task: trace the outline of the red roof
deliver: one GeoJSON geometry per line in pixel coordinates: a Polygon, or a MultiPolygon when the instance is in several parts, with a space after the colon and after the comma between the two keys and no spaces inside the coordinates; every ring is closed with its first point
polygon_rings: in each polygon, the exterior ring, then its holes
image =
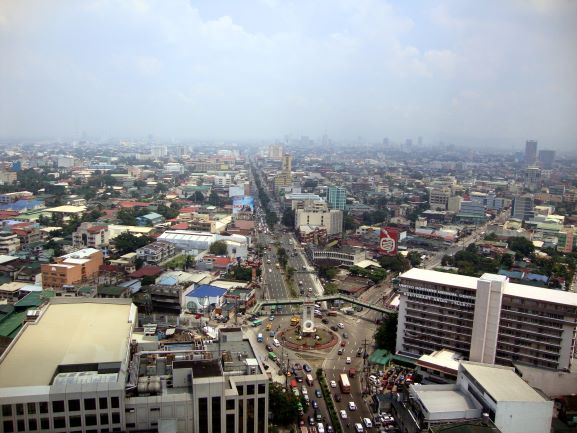
{"type": "Polygon", "coordinates": [[[0,220],[9,219],[16,217],[20,215],[20,213],[16,211],[2,210],[0,210],[0,220]]]}
{"type": "Polygon", "coordinates": [[[172,225],[170,228],[174,230],[187,230],[189,226],[188,227],[188,223],[177,223],[179,224],[172,225]]]}
{"type": "Polygon", "coordinates": [[[99,267],[100,272],[123,272],[123,268],[117,265],[104,264],[99,267]]]}
{"type": "Polygon", "coordinates": [[[200,207],[198,206],[186,206],[188,207],[184,207],[179,210],[180,213],[188,213],[197,212],[200,207]]]}
{"type": "Polygon", "coordinates": [[[163,273],[164,269],[160,267],[156,266],[143,266],[143,267],[136,271],[130,274],[129,276],[133,278],[142,278],[146,276],[155,277],[156,277],[163,273]]]}
{"type": "Polygon", "coordinates": [[[104,230],[108,228],[105,226],[92,226],[87,229],[88,232],[91,233],[95,234],[101,232],[99,231],[104,230]]]}

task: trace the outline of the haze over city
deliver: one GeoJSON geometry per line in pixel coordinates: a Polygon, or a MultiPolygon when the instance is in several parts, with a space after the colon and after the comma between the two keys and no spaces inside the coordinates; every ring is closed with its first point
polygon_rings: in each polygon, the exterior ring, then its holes
{"type": "Polygon", "coordinates": [[[423,137],[423,143],[451,142],[457,145],[522,150],[526,139],[537,139],[542,147],[566,152],[576,148],[577,126],[577,4],[571,1],[397,2],[358,0],[284,2],[272,0],[246,2],[224,1],[56,1],[0,0],[0,139],[75,138],[82,132],[93,139],[154,136],[160,139],[280,140],[286,135],[319,137],[327,132],[334,141],[360,138],[379,143],[386,137],[396,142],[423,137]]]}

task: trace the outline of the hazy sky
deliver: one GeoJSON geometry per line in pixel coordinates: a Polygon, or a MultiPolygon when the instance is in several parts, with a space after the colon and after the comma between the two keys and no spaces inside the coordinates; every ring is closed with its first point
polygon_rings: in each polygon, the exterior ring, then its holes
{"type": "Polygon", "coordinates": [[[326,132],[334,139],[358,137],[399,140],[422,136],[426,143],[441,139],[463,144],[497,144],[521,149],[526,138],[537,138],[541,148],[577,148],[577,1],[569,0],[399,1],[354,0],[298,1],[198,0],[0,0],[0,137],[69,136],[84,130],[91,136],[142,136],[232,139],[275,139],[287,134],[317,137],[326,132]]]}

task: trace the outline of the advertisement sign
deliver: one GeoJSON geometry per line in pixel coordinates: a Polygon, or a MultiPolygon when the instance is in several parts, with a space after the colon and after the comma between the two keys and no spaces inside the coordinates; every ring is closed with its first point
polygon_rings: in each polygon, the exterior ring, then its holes
{"type": "Polygon", "coordinates": [[[383,254],[392,256],[397,254],[398,248],[397,249],[398,237],[398,231],[396,228],[388,227],[382,227],[380,233],[380,238],[379,251],[383,254]]]}
{"type": "Polygon", "coordinates": [[[251,196],[238,196],[233,198],[233,214],[237,214],[239,212],[254,212],[254,198],[251,196]]]}
{"type": "Polygon", "coordinates": [[[244,186],[240,186],[234,185],[236,186],[230,186],[229,189],[229,197],[245,196],[244,195],[245,193],[244,186]]]}

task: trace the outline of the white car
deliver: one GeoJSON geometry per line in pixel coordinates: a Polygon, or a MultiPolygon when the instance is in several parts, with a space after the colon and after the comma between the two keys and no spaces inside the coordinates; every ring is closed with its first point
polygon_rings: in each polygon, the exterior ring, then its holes
{"type": "Polygon", "coordinates": [[[342,419],[346,419],[348,418],[347,413],[345,410],[340,410],[340,415],[342,419]]]}
{"type": "Polygon", "coordinates": [[[371,420],[368,418],[363,418],[363,422],[366,428],[372,428],[373,425],[371,420]]]}
{"type": "Polygon", "coordinates": [[[341,322],[340,321],[337,325],[339,328],[344,329],[344,324],[341,322]]]}
{"type": "Polygon", "coordinates": [[[272,269],[269,269],[268,272],[271,273],[272,271],[272,269]]]}
{"type": "Polygon", "coordinates": [[[349,409],[349,410],[354,411],[357,409],[355,402],[351,401],[350,401],[348,405],[349,409]]]}
{"type": "Polygon", "coordinates": [[[346,364],[351,364],[351,359],[352,358],[348,357],[346,359],[346,364]]]}
{"type": "Polygon", "coordinates": [[[337,386],[336,381],[332,380],[330,382],[330,387],[332,388],[336,388],[337,386]]]}
{"type": "Polygon", "coordinates": [[[355,423],[355,432],[358,433],[363,433],[364,431],[363,426],[359,423],[355,423]]]}

